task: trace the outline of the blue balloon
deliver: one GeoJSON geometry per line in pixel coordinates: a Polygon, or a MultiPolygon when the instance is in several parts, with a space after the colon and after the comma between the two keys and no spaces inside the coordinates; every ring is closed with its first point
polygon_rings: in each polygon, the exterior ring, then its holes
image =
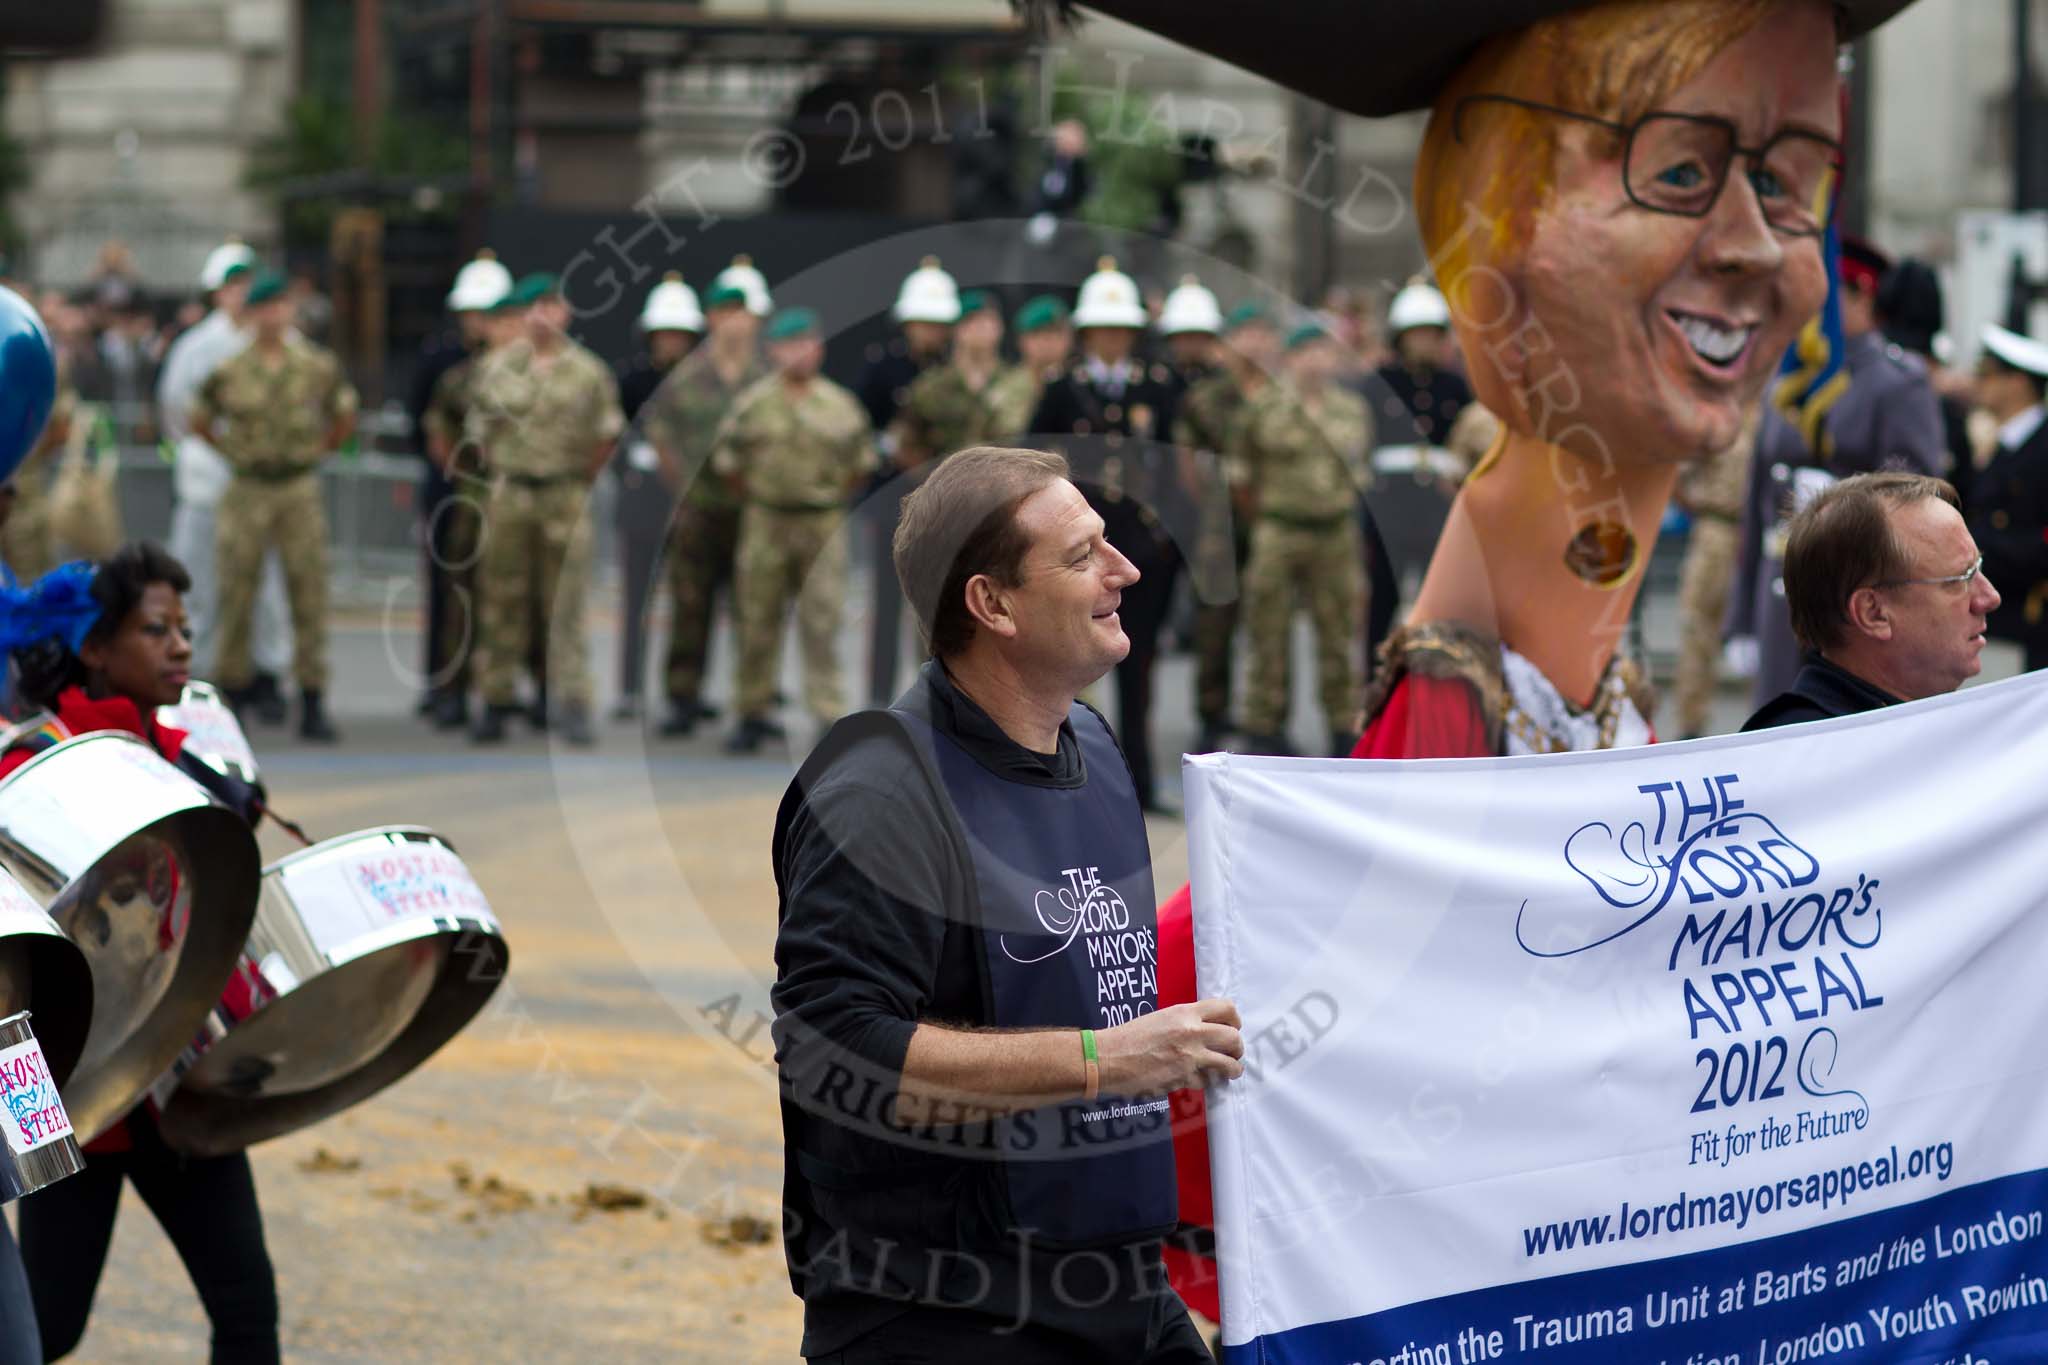
{"type": "Polygon", "coordinates": [[[0,482],[11,477],[39,440],[55,403],[57,380],[56,355],[49,335],[33,306],[20,295],[0,285],[0,482]]]}

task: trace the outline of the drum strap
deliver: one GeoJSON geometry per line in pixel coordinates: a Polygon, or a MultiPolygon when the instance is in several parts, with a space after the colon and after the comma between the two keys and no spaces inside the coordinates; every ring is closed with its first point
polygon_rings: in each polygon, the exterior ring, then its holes
{"type": "Polygon", "coordinates": [[[306,847],[311,847],[315,841],[308,836],[300,825],[279,814],[267,804],[262,807],[262,813],[277,824],[306,847]]]}
{"type": "Polygon", "coordinates": [[[54,714],[46,711],[28,717],[0,734],[0,753],[40,753],[71,737],[71,733],[54,714]]]}

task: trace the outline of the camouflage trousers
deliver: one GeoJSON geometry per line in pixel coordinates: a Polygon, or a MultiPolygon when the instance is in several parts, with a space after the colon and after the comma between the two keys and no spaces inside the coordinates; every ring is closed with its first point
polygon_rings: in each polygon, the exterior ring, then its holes
{"type": "Polygon", "coordinates": [[[587,709],[593,690],[585,639],[585,599],[592,551],[587,512],[588,485],[579,477],[526,485],[502,476],[493,481],[484,514],[482,555],[478,565],[480,604],[477,665],[484,702],[497,707],[517,705],[520,669],[532,658],[542,659],[551,692],[558,702],[587,709]]]}
{"type": "Polygon", "coordinates": [[[431,643],[429,687],[455,694],[467,694],[480,630],[478,575],[482,552],[482,534],[489,482],[472,475],[456,475],[450,493],[433,513],[434,523],[428,528],[427,543],[437,562],[436,589],[443,595],[440,610],[433,614],[440,627],[431,643]]]}
{"type": "Polygon", "coordinates": [[[783,628],[790,604],[794,601],[803,662],[805,703],[819,722],[828,724],[845,712],[845,695],[836,644],[846,596],[847,553],[844,515],[837,511],[781,511],[750,503],[741,516],[735,588],[739,642],[737,711],[741,718],[765,718],[770,714],[780,673],[783,628]]]}
{"type": "Polygon", "coordinates": [[[18,488],[14,505],[0,529],[0,559],[21,583],[27,583],[55,566],[55,551],[51,520],[51,500],[46,492],[18,488]]]}
{"type": "Polygon", "coordinates": [[[717,594],[732,591],[743,515],[738,507],[702,507],[685,499],[677,508],[669,542],[668,576],[672,599],[671,629],[666,662],[666,695],[680,701],[699,701],[706,669],[717,594]]]}
{"type": "Polygon", "coordinates": [[[1243,586],[1249,559],[1251,539],[1249,527],[1231,516],[1226,507],[1219,518],[1205,517],[1198,537],[1194,576],[1197,598],[1194,625],[1194,646],[1197,660],[1196,689],[1198,718],[1205,724],[1221,728],[1228,725],[1231,711],[1235,637],[1241,613],[1243,586]]]}
{"type": "Polygon", "coordinates": [[[252,680],[251,637],[265,554],[275,546],[281,562],[293,629],[293,673],[301,689],[320,691],[327,685],[328,532],[319,476],[312,471],[285,480],[267,481],[237,473],[222,498],[216,514],[215,570],[219,629],[214,681],[225,689],[246,688],[252,680]]]}
{"type": "Polygon", "coordinates": [[[1679,591],[1681,637],[1673,692],[1678,718],[1678,738],[1701,735],[1708,725],[1722,648],[1722,627],[1741,539],[1740,527],[1732,521],[1697,516],[1693,522],[1681,572],[1679,591]]]}
{"type": "Polygon", "coordinates": [[[1292,623],[1297,610],[1305,605],[1315,630],[1320,701],[1332,736],[1350,732],[1360,703],[1357,656],[1369,597],[1359,527],[1348,515],[1323,526],[1306,526],[1263,517],[1253,526],[1242,608],[1251,652],[1243,716],[1244,730],[1258,736],[1285,731],[1291,694],[1292,623]]]}

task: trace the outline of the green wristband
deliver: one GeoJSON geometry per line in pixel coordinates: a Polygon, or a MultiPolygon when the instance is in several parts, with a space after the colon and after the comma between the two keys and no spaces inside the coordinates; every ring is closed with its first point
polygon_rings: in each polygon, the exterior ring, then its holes
{"type": "Polygon", "coordinates": [[[1081,1029],[1081,1037],[1085,1060],[1091,1062],[1099,1062],[1099,1059],[1094,1031],[1090,1029],[1081,1029]]]}

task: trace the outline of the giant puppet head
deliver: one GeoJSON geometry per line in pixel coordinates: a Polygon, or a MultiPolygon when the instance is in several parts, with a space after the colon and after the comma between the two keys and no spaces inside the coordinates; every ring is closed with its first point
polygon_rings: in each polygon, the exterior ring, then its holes
{"type": "Polygon", "coordinates": [[[1814,208],[1833,185],[1832,143],[1841,136],[1836,50],[1905,7],[1911,0],[1270,0],[1250,26],[1237,0],[1089,0],[1089,6],[1218,56],[1347,111],[1369,115],[1432,108],[1415,178],[1417,217],[1430,261],[1453,306],[1455,327],[1479,397],[1516,431],[1603,463],[1671,462],[1710,454],[1731,442],[1798,330],[1821,307],[1827,284],[1814,208]]]}
{"type": "Polygon", "coordinates": [[[1829,0],[1609,0],[1487,41],[1440,90],[1416,169],[1417,216],[1479,398],[1513,430],[1610,467],[1700,458],[1731,445],[1800,329],[1820,308],[1828,291],[1822,239],[1839,161],[1838,24],[1829,0]]]}

